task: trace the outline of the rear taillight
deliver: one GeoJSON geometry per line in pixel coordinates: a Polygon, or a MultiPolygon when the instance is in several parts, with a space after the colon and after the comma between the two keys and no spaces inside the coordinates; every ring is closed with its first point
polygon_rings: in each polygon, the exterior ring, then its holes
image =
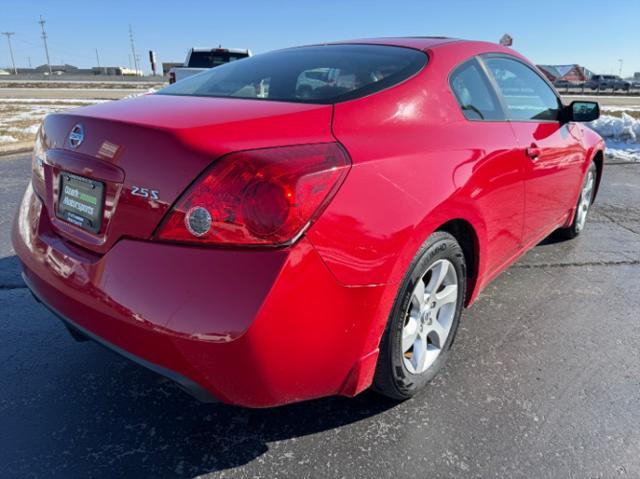
{"type": "Polygon", "coordinates": [[[241,152],[228,155],[217,161],[183,194],[157,232],[156,238],[161,240],[218,245],[285,245],[295,240],[321,212],[338,189],[350,167],[350,161],[345,151],[335,143],[272,148],[241,152]]]}

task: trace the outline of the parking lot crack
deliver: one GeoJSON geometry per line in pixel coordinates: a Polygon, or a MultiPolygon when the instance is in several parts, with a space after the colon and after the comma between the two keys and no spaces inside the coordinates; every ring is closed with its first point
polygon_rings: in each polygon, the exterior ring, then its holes
{"type": "Polygon", "coordinates": [[[523,268],[527,269],[536,268],[548,268],[583,267],[587,267],[594,266],[592,267],[605,266],[629,266],[640,265],[640,260],[620,260],[616,261],[604,261],[600,262],[596,261],[590,262],[577,262],[555,263],[547,263],[525,264],[517,264],[512,267],[516,268],[523,268]]]}
{"type": "Polygon", "coordinates": [[[640,231],[636,231],[636,230],[628,226],[617,220],[608,214],[601,211],[598,211],[599,214],[607,219],[611,222],[620,227],[634,234],[639,235],[640,235],[640,231]]]}

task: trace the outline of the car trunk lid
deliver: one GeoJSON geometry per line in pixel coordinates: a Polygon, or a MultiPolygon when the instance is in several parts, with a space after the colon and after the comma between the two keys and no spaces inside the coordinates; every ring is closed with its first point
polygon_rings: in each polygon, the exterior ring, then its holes
{"type": "Polygon", "coordinates": [[[203,170],[218,158],[233,151],[289,145],[333,141],[331,131],[332,106],[239,99],[204,98],[161,95],[149,95],[141,97],[86,107],[63,113],[49,115],[45,118],[42,134],[45,157],[43,185],[33,184],[43,199],[53,225],[60,235],[77,244],[100,254],[104,253],[120,238],[149,239],[170,207],[203,170]],[[99,209],[100,221],[91,225],[82,224],[84,214],[94,203],[99,209]],[[72,215],[62,207],[62,200],[72,211],[72,215]]]}

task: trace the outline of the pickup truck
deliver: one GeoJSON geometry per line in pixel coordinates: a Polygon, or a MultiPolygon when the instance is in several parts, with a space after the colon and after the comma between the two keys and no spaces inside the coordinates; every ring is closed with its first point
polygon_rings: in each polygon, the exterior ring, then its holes
{"type": "Polygon", "coordinates": [[[171,84],[211,68],[227,63],[249,57],[253,54],[247,49],[206,48],[191,48],[188,53],[185,61],[184,66],[171,68],[169,72],[169,83],[171,84]]]}
{"type": "Polygon", "coordinates": [[[623,79],[619,76],[615,75],[593,75],[590,79],[585,86],[594,90],[604,90],[608,89],[629,91],[631,87],[631,83],[623,79]]]}

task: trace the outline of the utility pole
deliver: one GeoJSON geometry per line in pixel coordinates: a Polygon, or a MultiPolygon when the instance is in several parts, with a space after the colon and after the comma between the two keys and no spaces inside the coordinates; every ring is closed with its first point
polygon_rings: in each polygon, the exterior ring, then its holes
{"type": "Polygon", "coordinates": [[[40,21],[37,23],[40,23],[42,31],[42,37],[44,44],[45,51],[48,69],[49,69],[49,72],[50,76],[52,74],[52,70],[50,61],[48,48],[47,41],[47,36],[44,25],[45,25],[46,21],[44,19],[42,15],[40,15],[40,21]]]}
{"type": "MultiPolygon", "coordinates": [[[[96,55],[98,71],[100,68],[100,60],[98,50],[96,47],[95,51],[96,55]]],[[[107,68],[105,67],[104,67],[104,73],[106,76],[107,72],[107,68]]]]}
{"type": "Polygon", "coordinates": [[[12,47],[11,40],[11,36],[15,34],[14,32],[1,32],[1,34],[5,35],[7,38],[12,63],[15,76],[16,74],[17,76],[18,72],[15,63],[12,47]]]}
{"type": "Polygon", "coordinates": [[[32,68],[32,65],[30,56],[27,57],[28,63],[28,67],[31,68],[32,68]]]}
{"type": "Polygon", "coordinates": [[[622,77],[622,71],[623,63],[623,59],[619,59],[618,61],[620,65],[619,66],[619,76],[622,77]]]}
{"type": "Polygon", "coordinates": [[[133,33],[131,24],[129,24],[129,30],[130,40],[132,53],[133,63],[134,61],[135,74],[137,75],[139,69],[138,66],[138,61],[137,56],[135,51],[135,47],[133,33]]]}

